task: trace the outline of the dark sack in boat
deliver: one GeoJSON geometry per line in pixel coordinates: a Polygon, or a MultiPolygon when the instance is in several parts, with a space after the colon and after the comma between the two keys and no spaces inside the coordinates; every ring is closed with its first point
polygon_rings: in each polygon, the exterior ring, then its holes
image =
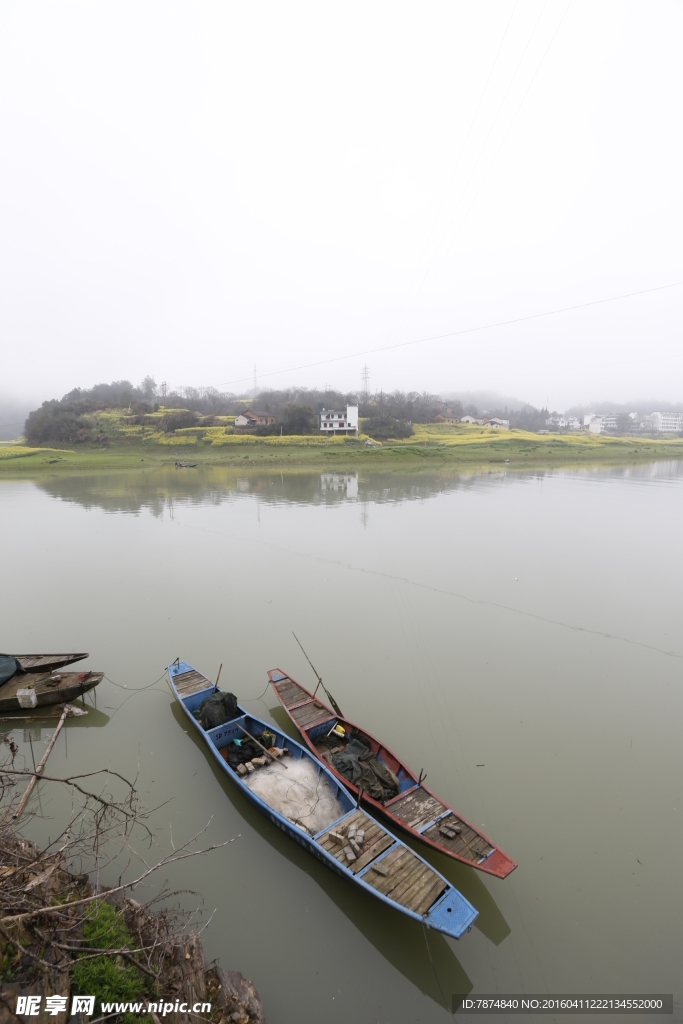
{"type": "Polygon", "coordinates": [[[358,786],[368,795],[381,802],[385,801],[398,794],[399,786],[397,777],[381,761],[364,741],[356,737],[341,751],[331,756],[331,763],[347,780],[358,786]]]}
{"type": "Polygon", "coordinates": [[[229,692],[225,693],[219,691],[206,698],[199,707],[199,721],[205,731],[216,727],[239,716],[239,712],[235,695],[229,692]]]}
{"type": "Polygon", "coordinates": [[[16,673],[24,673],[24,670],[20,663],[15,657],[2,654],[0,654],[0,686],[9,681],[16,673]]]}

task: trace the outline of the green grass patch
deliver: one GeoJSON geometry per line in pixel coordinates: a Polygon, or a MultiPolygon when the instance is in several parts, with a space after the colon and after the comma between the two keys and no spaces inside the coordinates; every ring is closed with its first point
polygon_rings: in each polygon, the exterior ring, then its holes
{"type": "MultiPolygon", "coordinates": [[[[106,956],[99,956],[88,960],[76,961],[70,969],[70,979],[72,992],[96,996],[96,1014],[101,1002],[122,1002],[141,1001],[143,997],[152,995],[152,984],[150,979],[124,960],[106,956]]],[[[98,904],[96,914],[85,923],[83,933],[83,946],[92,949],[135,949],[135,943],[127,929],[120,913],[109,903],[103,901],[98,904]]],[[[125,1014],[120,1019],[129,1022],[140,1019],[131,1014],[125,1014]]]]}

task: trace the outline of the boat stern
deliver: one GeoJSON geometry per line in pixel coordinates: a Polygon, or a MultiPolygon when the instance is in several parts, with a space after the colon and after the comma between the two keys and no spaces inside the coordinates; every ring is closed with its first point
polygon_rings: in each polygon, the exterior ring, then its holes
{"type": "Polygon", "coordinates": [[[458,939],[470,928],[478,916],[478,912],[454,887],[449,886],[444,894],[430,909],[423,917],[425,924],[434,929],[452,937],[458,939]]]}

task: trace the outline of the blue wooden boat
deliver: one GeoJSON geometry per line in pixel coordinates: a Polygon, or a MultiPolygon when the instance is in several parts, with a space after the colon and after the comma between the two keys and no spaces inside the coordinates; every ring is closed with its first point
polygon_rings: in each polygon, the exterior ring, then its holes
{"type": "Polygon", "coordinates": [[[204,739],[211,754],[230,779],[264,815],[320,861],[370,894],[425,925],[456,939],[471,927],[478,914],[472,905],[437,871],[357,805],[347,790],[309,750],[274,727],[238,708],[238,717],[205,732],[195,715],[203,701],[216,689],[208,678],[185,662],[177,661],[167,668],[173,692],[185,714],[204,739]],[[262,763],[243,776],[228,763],[229,747],[237,741],[245,743],[245,735],[260,741],[268,729],[275,757],[258,757],[262,763]],[[364,833],[361,843],[352,838],[354,831],[364,833]]]}

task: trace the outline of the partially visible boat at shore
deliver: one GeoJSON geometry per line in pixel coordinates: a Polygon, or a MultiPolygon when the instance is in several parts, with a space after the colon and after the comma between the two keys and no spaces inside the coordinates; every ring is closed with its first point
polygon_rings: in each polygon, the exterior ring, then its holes
{"type": "Polygon", "coordinates": [[[85,659],[90,655],[86,652],[76,653],[38,654],[13,654],[9,656],[16,658],[24,672],[30,673],[37,672],[50,672],[85,659]]]}
{"type": "Polygon", "coordinates": [[[33,672],[18,672],[0,687],[0,712],[13,711],[68,703],[91,690],[101,682],[104,676],[102,672],[33,672]]]}

